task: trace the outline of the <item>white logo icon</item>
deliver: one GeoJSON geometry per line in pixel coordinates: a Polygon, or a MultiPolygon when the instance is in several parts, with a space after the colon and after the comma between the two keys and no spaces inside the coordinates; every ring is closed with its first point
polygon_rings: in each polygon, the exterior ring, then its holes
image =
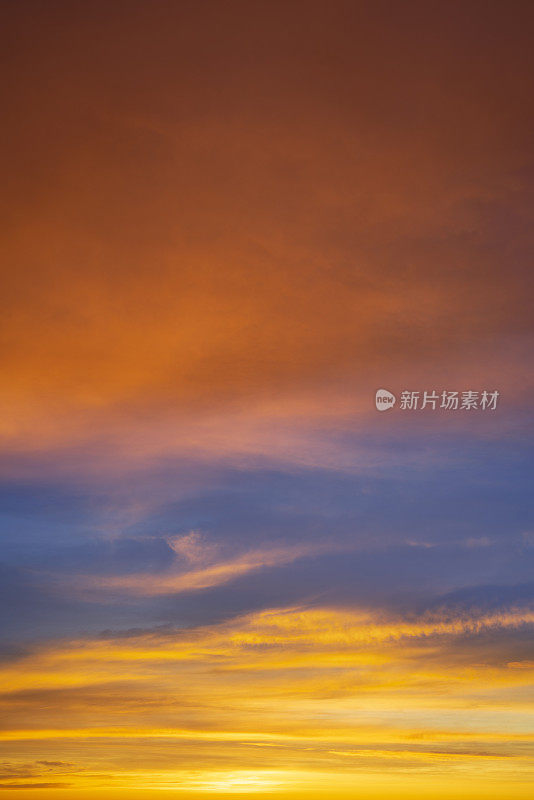
{"type": "Polygon", "coordinates": [[[390,392],[384,389],[379,389],[376,391],[375,402],[377,410],[382,411],[388,410],[393,407],[396,401],[396,397],[390,392]]]}

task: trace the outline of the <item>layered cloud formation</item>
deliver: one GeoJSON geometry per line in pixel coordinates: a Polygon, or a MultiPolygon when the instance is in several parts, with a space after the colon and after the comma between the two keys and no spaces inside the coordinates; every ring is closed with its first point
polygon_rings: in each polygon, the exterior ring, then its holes
{"type": "Polygon", "coordinates": [[[526,3],[240,2],[21,2],[3,10],[8,81],[4,103],[2,385],[0,400],[1,598],[1,788],[7,796],[151,798],[164,789],[186,796],[355,797],[526,799],[531,796],[534,524],[531,511],[532,399],[532,8],[526,3]],[[499,390],[496,411],[374,410],[378,387],[392,391],[499,390]]]}

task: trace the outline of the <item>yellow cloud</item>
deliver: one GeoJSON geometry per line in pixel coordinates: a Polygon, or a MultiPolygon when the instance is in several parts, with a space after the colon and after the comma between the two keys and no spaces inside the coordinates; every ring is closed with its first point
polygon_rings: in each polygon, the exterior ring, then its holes
{"type": "Polygon", "coordinates": [[[371,787],[387,776],[408,793],[408,787],[438,786],[444,775],[460,784],[481,778],[479,764],[484,761],[484,779],[495,785],[513,774],[518,798],[520,781],[532,779],[530,760],[534,745],[531,695],[532,669],[511,667],[502,655],[499,632],[521,636],[534,619],[524,611],[444,619],[396,620],[365,610],[322,608],[273,608],[212,626],[166,633],[156,632],[128,637],[57,642],[2,668],[0,707],[4,724],[0,737],[12,759],[34,758],[81,763],[80,772],[68,779],[76,786],[117,788],[171,789],[210,793],[268,791],[309,793],[322,782],[341,797],[353,781],[371,787]],[[488,662],[481,665],[474,642],[482,636],[488,662]],[[97,777],[96,767],[106,757],[109,775],[97,777]]]}

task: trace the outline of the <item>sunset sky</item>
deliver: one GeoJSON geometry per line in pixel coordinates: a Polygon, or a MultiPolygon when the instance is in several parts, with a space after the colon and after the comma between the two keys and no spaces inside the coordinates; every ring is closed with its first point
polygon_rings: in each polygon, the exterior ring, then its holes
{"type": "Polygon", "coordinates": [[[0,787],[6,800],[157,800],[165,790],[184,800],[228,798],[287,800],[527,800],[534,792],[534,615],[533,424],[534,6],[531,2],[483,0],[7,0],[0,7],[3,62],[0,457],[0,617],[0,787]],[[403,391],[499,392],[496,409],[402,409],[403,391]],[[397,395],[393,409],[377,412],[374,393],[381,387],[397,395]]]}

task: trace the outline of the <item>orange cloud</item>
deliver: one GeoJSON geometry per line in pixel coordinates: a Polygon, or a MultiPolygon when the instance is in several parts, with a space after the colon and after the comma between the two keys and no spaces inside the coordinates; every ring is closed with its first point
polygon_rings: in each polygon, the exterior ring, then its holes
{"type": "MultiPolygon", "coordinates": [[[[187,429],[191,448],[230,448],[223,431],[236,411],[261,427],[279,413],[291,428],[299,414],[314,423],[321,408],[368,410],[376,386],[386,381],[500,382],[517,404],[524,396],[530,306],[525,301],[525,260],[530,202],[525,179],[531,144],[528,105],[529,50],[519,18],[506,22],[517,26],[513,68],[490,80],[495,45],[503,48],[502,63],[509,63],[510,43],[479,41],[480,57],[473,60],[465,40],[459,41],[452,70],[449,46],[432,47],[404,20],[391,30],[372,8],[363,10],[348,39],[332,15],[308,9],[308,25],[334,59],[330,67],[310,48],[294,15],[296,52],[269,18],[264,19],[252,59],[240,11],[227,39],[215,35],[207,53],[204,31],[219,20],[168,7],[168,34],[134,21],[117,50],[116,19],[99,26],[100,57],[87,33],[99,15],[71,28],[64,17],[56,30],[36,23],[40,38],[10,9],[18,34],[10,57],[16,80],[5,98],[9,160],[4,174],[9,200],[3,249],[3,346],[0,430],[6,450],[22,451],[113,438],[125,447],[132,436],[162,454],[175,430],[174,450],[187,429]],[[511,221],[515,248],[509,253],[495,229],[494,214],[504,208],[511,221]],[[405,48],[423,61],[401,58],[405,48]],[[154,421],[168,419],[164,435],[154,421]],[[235,69],[240,53],[247,69],[235,69]],[[299,69],[299,42],[306,70],[299,69]],[[276,39],[275,60],[268,36],[276,39]],[[27,68],[39,55],[39,69],[27,68]],[[196,426],[205,417],[209,431],[196,426]]],[[[267,437],[242,431],[245,453],[267,437]]]]}

